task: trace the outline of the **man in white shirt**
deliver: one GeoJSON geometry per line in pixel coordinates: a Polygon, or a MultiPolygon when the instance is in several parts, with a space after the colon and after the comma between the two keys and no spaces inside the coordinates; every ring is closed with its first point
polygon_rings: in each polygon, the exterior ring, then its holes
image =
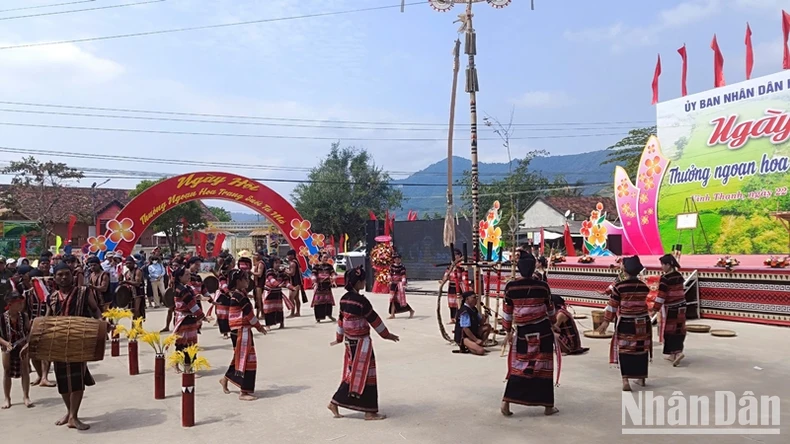
{"type": "Polygon", "coordinates": [[[151,256],[151,263],[148,267],[148,273],[156,309],[161,305],[161,299],[165,292],[164,278],[165,274],[165,270],[158,256],[151,256]]]}

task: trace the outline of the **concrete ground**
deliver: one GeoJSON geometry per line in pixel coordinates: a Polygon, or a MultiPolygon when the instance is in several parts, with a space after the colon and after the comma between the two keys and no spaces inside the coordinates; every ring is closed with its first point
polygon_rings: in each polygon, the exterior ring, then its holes
{"type": "MultiPolygon", "coordinates": [[[[14,380],[12,409],[0,411],[0,437],[3,443],[190,443],[247,442],[296,443],[522,443],[556,441],[591,444],[618,442],[673,443],[684,442],[724,444],[750,442],[786,443],[790,434],[790,385],[786,382],[790,369],[790,329],[747,324],[701,321],[714,327],[734,329],[739,335],[734,338],[718,338],[705,334],[688,334],[686,359],[678,369],[660,358],[660,345],[651,368],[647,387],[666,397],[679,390],[686,395],[712,395],[715,390],[752,391],[756,395],[779,395],[783,402],[781,436],[625,436],[621,434],[621,398],[619,372],[608,365],[608,340],[585,339],[584,344],[592,349],[586,355],[563,358],[561,386],[555,390],[559,415],[544,418],[542,408],[513,406],[514,416],[506,419],[499,412],[507,364],[497,347],[486,357],[454,354],[438,332],[435,296],[411,295],[408,300],[417,312],[414,319],[401,318],[385,321],[389,329],[402,337],[398,344],[374,337],[378,365],[380,409],[390,418],[377,422],[362,421],[362,414],[349,412],[346,419],[333,419],[326,407],[340,380],[343,346],[329,347],[336,327],[328,323],[316,325],[309,306],[301,318],[287,321],[287,329],[255,337],[258,355],[257,402],[241,402],[235,394],[224,396],[218,383],[232,357],[230,342],[221,338],[215,327],[205,327],[199,341],[214,368],[197,380],[196,427],[184,430],[180,424],[180,377],[169,369],[167,376],[167,400],[153,400],[153,353],[147,345],[140,344],[140,376],[129,376],[125,343],[120,356],[89,365],[98,385],[87,389],[81,413],[90,430],[82,433],[53,425],[65,410],[55,389],[31,388],[35,409],[23,408],[18,380],[14,380]]],[[[158,330],[163,326],[165,310],[151,310],[145,327],[158,330]]],[[[386,312],[388,296],[368,295],[381,315],[386,312]]],[[[591,326],[589,315],[579,329],[591,326]]],[[[435,283],[423,283],[426,288],[435,289],[435,283]]],[[[589,314],[589,310],[581,308],[576,312],[589,314]]],[[[445,321],[448,311],[443,300],[445,321]]]]}

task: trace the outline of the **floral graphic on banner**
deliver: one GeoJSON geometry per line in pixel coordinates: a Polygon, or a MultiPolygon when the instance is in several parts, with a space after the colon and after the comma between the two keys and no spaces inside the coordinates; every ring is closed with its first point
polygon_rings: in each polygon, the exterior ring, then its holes
{"type": "Polygon", "coordinates": [[[488,243],[492,244],[491,260],[496,261],[500,260],[502,248],[501,246],[502,242],[501,240],[502,232],[501,228],[497,227],[501,219],[500,209],[500,205],[499,201],[495,201],[493,205],[486,215],[485,219],[480,221],[478,227],[480,239],[480,249],[483,259],[487,259],[489,254],[488,249],[488,243]]]}
{"type": "Polygon", "coordinates": [[[580,232],[584,239],[584,244],[589,256],[613,256],[614,254],[607,249],[607,239],[608,229],[604,224],[607,214],[604,210],[604,206],[601,202],[597,202],[595,210],[591,211],[589,219],[582,222],[582,226],[580,232]]]}
{"type": "Polygon", "coordinates": [[[292,239],[298,239],[307,240],[310,236],[310,232],[311,224],[308,220],[304,220],[300,221],[297,219],[293,219],[291,222],[292,229],[289,234],[292,239]]]}
{"type": "Polygon", "coordinates": [[[111,232],[108,238],[111,243],[117,244],[123,241],[126,242],[131,242],[135,240],[135,232],[131,229],[135,226],[133,220],[129,218],[125,218],[120,221],[113,219],[107,222],[107,229],[111,232]]]}
{"type": "Polygon", "coordinates": [[[107,242],[106,236],[101,235],[94,237],[89,237],[87,241],[88,241],[88,251],[92,253],[97,253],[106,251],[107,249],[106,240],[107,242]]]}

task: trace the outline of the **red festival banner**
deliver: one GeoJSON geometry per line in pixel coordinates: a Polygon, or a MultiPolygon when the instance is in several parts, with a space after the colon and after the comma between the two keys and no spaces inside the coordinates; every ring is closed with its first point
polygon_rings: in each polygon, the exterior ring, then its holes
{"type": "Polygon", "coordinates": [[[686,45],[685,44],[681,47],[677,51],[680,55],[682,59],[681,78],[681,95],[686,97],[687,93],[687,71],[688,65],[686,45]]]}
{"type": "Polygon", "coordinates": [[[745,37],[746,53],[746,78],[747,80],[751,79],[751,76],[754,64],[754,55],[752,41],[752,32],[750,28],[749,23],[747,21],[746,33],[745,37]]]}

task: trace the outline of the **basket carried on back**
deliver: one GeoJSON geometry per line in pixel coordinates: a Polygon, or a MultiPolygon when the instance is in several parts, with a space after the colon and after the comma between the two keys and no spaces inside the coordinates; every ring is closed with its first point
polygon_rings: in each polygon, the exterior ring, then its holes
{"type": "Polygon", "coordinates": [[[92,318],[61,316],[36,317],[32,325],[29,344],[29,353],[33,359],[67,363],[101,361],[104,357],[107,332],[107,326],[106,322],[92,318]]]}

